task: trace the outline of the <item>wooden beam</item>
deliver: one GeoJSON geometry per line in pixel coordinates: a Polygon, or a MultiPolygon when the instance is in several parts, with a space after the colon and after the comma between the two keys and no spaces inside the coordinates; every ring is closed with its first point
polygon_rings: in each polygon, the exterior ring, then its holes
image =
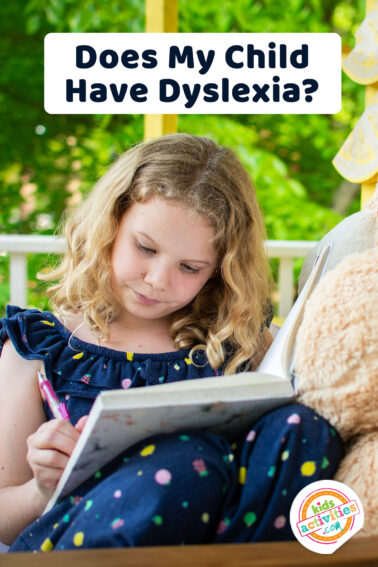
{"type": "Polygon", "coordinates": [[[177,115],[173,114],[172,115],[160,114],[152,115],[148,114],[144,116],[144,140],[149,140],[163,135],[170,134],[177,132],[177,115]]]}
{"type": "MultiPolygon", "coordinates": [[[[146,23],[145,28],[147,33],[176,33],[178,29],[178,0],[146,0],[145,6],[146,12],[146,23]]],[[[147,114],[144,118],[144,139],[147,140],[167,134],[177,132],[177,114],[161,114],[151,115],[147,114]]]]}
{"type": "Polygon", "coordinates": [[[55,567],[121,567],[130,565],[134,567],[194,567],[304,567],[373,567],[378,565],[378,537],[363,538],[357,536],[348,541],[332,555],[320,555],[305,548],[297,542],[277,542],[222,544],[183,545],[98,549],[59,551],[52,553],[13,553],[1,555],[1,567],[49,567],[53,563],[55,567]]]}
{"type": "Polygon", "coordinates": [[[178,26],[178,0],[146,0],[145,6],[146,8],[146,33],[176,33],[178,26]]]}

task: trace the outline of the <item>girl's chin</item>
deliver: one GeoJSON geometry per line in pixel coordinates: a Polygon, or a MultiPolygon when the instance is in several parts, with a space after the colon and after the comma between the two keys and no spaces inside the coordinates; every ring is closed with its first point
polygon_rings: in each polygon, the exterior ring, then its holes
{"type": "Polygon", "coordinates": [[[160,319],[164,320],[171,317],[171,311],[167,312],[161,308],[158,307],[162,305],[160,303],[156,305],[147,305],[134,299],[133,301],[120,301],[121,310],[120,314],[122,319],[122,311],[126,318],[129,317],[142,320],[151,320],[151,321],[160,319]]]}

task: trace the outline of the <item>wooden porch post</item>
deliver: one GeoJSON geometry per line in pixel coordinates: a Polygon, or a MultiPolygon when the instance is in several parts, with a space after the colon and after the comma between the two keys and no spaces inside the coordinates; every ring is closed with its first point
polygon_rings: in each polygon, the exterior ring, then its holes
{"type": "MultiPolygon", "coordinates": [[[[145,4],[146,10],[146,33],[173,33],[177,32],[178,24],[178,0],[146,0],[145,4]]],[[[145,115],[144,120],[144,139],[147,140],[166,134],[177,132],[177,115],[173,114],[157,114],[155,115],[145,115]]]]}
{"type": "MultiPolygon", "coordinates": [[[[361,207],[367,202],[368,202],[373,195],[377,182],[378,177],[377,174],[370,179],[365,181],[361,185],[361,207]]],[[[378,82],[371,84],[366,86],[365,93],[365,107],[372,103],[374,98],[378,95],[378,82]]],[[[375,0],[366,0],[366,15],[374,9],[375,0]]]]}

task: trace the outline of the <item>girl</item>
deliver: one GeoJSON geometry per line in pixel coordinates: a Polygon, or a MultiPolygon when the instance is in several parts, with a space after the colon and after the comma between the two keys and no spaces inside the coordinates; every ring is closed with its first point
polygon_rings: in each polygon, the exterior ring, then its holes
{"type": "Polygon", "coordinates": [[[50,278],[58,281],[50,289],[57,314],[11,307],[1,323],[0,396],[0,508],[0,540],[12,545],[10,551],[42,551],[79,548],[292,539],[288,516],[292,499],[307,483],[332,476],[343,454],[339,437],[320,416],[302,406],[287,405],[267,414],[233,444],[221,436],[192,430],[153,437],[130,448],[45,514],[41,515],[76,443],[96,395],[103,389],[140,387],[256,368],[269,345],[267,266],[263,248],[263,223],[249,177],[234,153],[207,139],[182,134],[164,137],[135,147],[122,155],[97,184],[92,193],[66,224],[67,254],[50,278]],[[38,390],[37,371],[43,359],[46,373],[61,401],[67,402],[71,422],[53,419],[38,390]]]}

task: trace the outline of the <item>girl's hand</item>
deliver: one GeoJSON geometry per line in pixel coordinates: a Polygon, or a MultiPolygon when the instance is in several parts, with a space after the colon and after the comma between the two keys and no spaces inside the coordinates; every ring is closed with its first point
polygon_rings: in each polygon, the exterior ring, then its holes
{"type": "Polygon", "coordinates": [[[78,421],[75,426],[75,429],[81,433],[87,421],[89,416],[87,415],[83,415],[78,421]]]}
{"type": "Polygon", "coordinates": [[[44,423],[31,435],[27,439],[27,460],[33,472],[34,478],[37,488],[46,501],[50,498],[57,484],[69,458],[77,442],[88,416],[83,416],[78,422],[75,427],[67,420],[54,419],[44,423]]]}

